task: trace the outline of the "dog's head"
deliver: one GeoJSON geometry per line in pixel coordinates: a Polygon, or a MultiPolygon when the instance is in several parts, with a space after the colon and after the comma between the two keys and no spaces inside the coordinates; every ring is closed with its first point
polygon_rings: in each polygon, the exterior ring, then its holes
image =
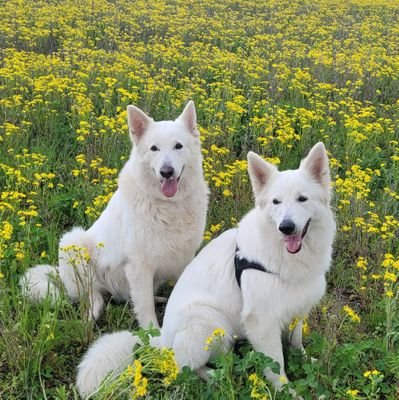
{"type": "Polygon", "coordinates": [[[248,171],[255,196],[256,204],[259,208],[267,223],[272,224],[278,232],[285,244],[287,251],[292,254],[298,253],[309,231],[320,224],[321,219],[329,207],[330,199],[330,177],[327,153],[324,144],[320,142],[312,148],[306,158],[302,160],[300,167],[296,170],[279,171],[275,166],[267,162],[253,152],[248,152],[248,171]]]}
{"type": "Polygon", "coordinates": [[[195,106],[193,101],[189,101],[180,116],[175,121],[155,121],[137,107],[129,105],[127,110],[129,130],[131,138],[134,144],[134,150],[145,169],[144,173],[150,180],[149,184],[157,184],[162,195],[168,198],[174,197],[178,191],[185,174],[193,162],[196,162],[194,154],[200,153],[199,148],[200,144],[199,135],[196,124],[196,113],[195,106]]]}

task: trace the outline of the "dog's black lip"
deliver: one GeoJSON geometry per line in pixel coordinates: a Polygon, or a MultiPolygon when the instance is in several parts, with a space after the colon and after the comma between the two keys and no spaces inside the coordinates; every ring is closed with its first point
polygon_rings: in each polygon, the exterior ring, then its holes
{"type": "Polygon", "coordinates": [[[311,221],[311,218],[309,218],[305,225],[305,226],[302,232],[301,238],[303,239],[305,236],[308,230],[309,225],[311,221]]]}
{"type": "MultiPolygon", "coordinates": [[[[184,165],[180,174],[177,178],[177,182],[179,182],[184,170],[185,166],[184,165]]],[[[170,180],[175,178],[173,177],[167,179],[163,178],[160,180],[160,184],[161,183],[165,181],[166,180],[170,180]]]]}
{"type": "Polygon", "coordinates": [[[179,182],[184,170],[185,166],[183,166],[182,170],[178,178],[177,177],[177,182],[179,182]]]}
{"type": "MultiPolygon", "coordinates": [[[[308,230],[309,225],[311,221],[311,218],[309,218],[304,227],[301,235],[301,239],[303,239],[305,236],[308,230]]],[[[294,252],[289,252],[290,254],[294,254],[298,253],[301,249],[302,248],[302,244],[300,244],[300,245],[296,251],[294,252]]],[[[291,235],[284,235],[286,236],[290,236],[295,235],[295,233],[291,235]]]]}
{"type": "MultiPolygon", "coordinates": [[[[301,238],[302,240],[305,236],[307,232],[309,225],[311,221],[311,218],[309,218],[305,225],[301,234],[301,238]]],[[[288,237],[297,235],[297,232],[293,232],[295,233],[287,234],[283,234],[283,236],[288,237]]]]}
{"type": "Polygon", "coordinates": [[[296,254],[301,250],[302,246],[301,244],[295,252],[293,252],[287,251],[291,254],[296,254]]]}

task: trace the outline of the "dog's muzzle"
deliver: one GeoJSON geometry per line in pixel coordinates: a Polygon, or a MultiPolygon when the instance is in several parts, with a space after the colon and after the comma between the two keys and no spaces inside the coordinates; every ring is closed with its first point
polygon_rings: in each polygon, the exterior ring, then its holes
{"type": "Polygon", "coordinates": [[[292,254],[298,253],[301,249],[303,240],[307,233],[310,223],[311,219],[309,218],[304,227],[300,233],[296,232],[296,225],[290,220],[285,220],[279,225],[279,229],[283,234],[286,247],[288,252],[292,254]]]}
{"type": "Polygon", "coordinates": [[[160,170],[160,175],[162,176],[160,189],[164,196],[169,198],[174,197],[178,190],[178,186],[184,167],[181,173],[177,178],[175,175],[175,169],[171,166],[163,166],[160,170]]]}

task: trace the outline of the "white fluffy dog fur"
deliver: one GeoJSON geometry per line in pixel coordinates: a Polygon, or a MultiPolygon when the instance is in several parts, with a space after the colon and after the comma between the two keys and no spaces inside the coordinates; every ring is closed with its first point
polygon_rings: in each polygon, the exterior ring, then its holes
{"type": "Polygon", "coordinates": [[[190,101],[176,121],[155,121],[135,106],[128,106],[128,121],[130,135],[134,145],[129,159],[119,175],[118,189],[101,215],[89,229],[76,228],[62,237],[59,246],[59,266],[40,265],[28,270],[21,280],[21,285],[25,294],[33,299],[41,299],[49,294],[56,296],[59,292],[57,286],[50,277],[53,273],[59,276],[70,299],[76,301],[85,293],[89,298],[90,317],[98,319],[103,307],[103,294],[110,293],[116,300],[123,301],[132,300],[137,320],[142,327],[148,327],[150,323],[158,327],[154,303],[154,289],[167,280],[176,280],[193,258],[202,241],[205,226],[208,198],[208,189],[203,177],[202,158],[199,134],[196,124],[196,113],[194,103],[190,101]],[[73,245],[84,250],[76,250],[73,245]]]}
{"type": "MultiPolygon", "coordinates": [[[[224,328],[223,347],[230,348],[234,337],[247,338],[254,348],[277,361],[281,367],[280,376],[269,370],[265,371],[266,377],[279,389],[282,384],[281,376],[285,377],[282,343],[282,333],[295,317],[304,318],[324,294],[326,286],[325,275],[330,265],[335,228],[335,224],[330,205],[330,177],[327,153],[323,144],[318,142],[311,150],[298,169],[279,172],[277,168],[251,151],[248,155],[248,168],[257,206],[242,219],[237,229],[230,229],[208,244],[187,267],[175,286],[167,304],[161,336],[154,345],[173,348],[179,367],[188,366],[200,372],[212,355],[212,351],[205,350],[205,342],[216,328],[224,328]],[[240,288],[235,276],[235,257],[237,247],[239,258],[259,263],[266,268],[267,272],[250,269],[242,271],[240,288]]],[[[77,385],[83,397],[95,390],[110,371],[117,371],[126,366],[137,338],[127,331],[103,336],[91,347],[78,368],[77,385]]],[[[290,344],[304,351],[302,344],[302,322],[297,324],[290,336],[290,344]]]]}

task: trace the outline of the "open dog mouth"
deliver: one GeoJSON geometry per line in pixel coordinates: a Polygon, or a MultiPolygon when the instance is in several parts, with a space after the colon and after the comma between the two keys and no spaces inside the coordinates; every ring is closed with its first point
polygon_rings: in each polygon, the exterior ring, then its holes
{"type": "Polygon", "coordinates": [[[309,219],[306,223],[301,233],[296,233],[288,235],[284,235],[284,239],[287,250],[289,253],[294,254],[298,253],[301,249],[302,245],[302,242],[308,230],[308,229],[311,219],[309,219]]]}
{"type": "Polygon", "coordinates": [[[178,185],[182,174],[184,169],[184,166],[182,170],[178,177],[172,176],[169,178],[162,178],[160,182],[161,184],[160,189],[164,196],[168,197],[169,198],[174,197],[178,190],[178,185]]]}

